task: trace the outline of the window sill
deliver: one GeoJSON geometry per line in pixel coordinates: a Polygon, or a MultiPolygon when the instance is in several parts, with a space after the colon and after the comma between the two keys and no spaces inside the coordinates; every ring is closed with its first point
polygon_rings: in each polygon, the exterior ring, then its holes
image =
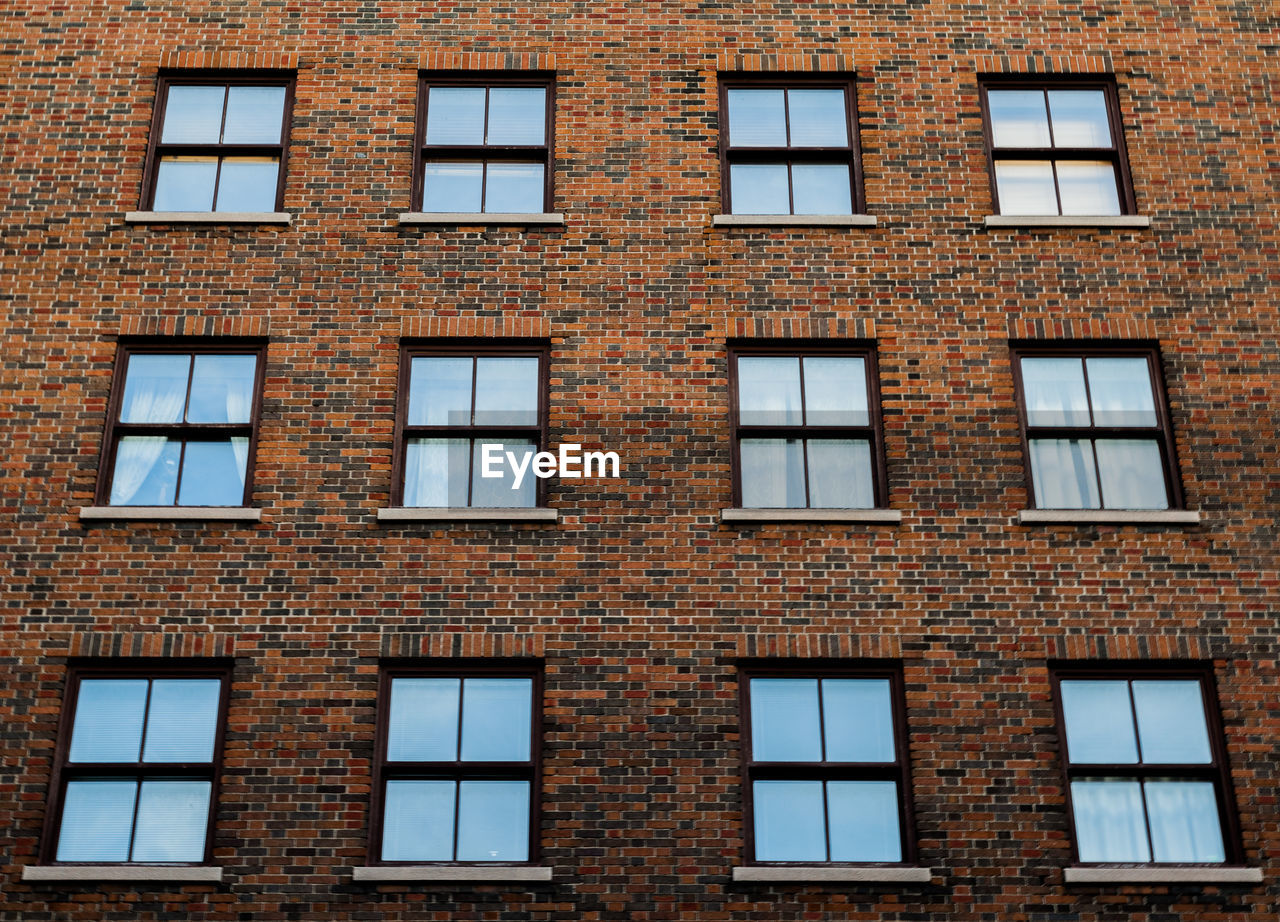
{"type": "Polygon", "coordinates": [[[258,508],[237,507],[157,506],[91,506],[79,508],[79,518],[83,521],[139,520],[172,521],[235,521],[256,522],[261,520],[262,510],[258,508]]]}
{"type": "Polygon", "coordinates": [[[1140,524],[1163,525],[1192,525],[1201,523],[1200,512],[1192,510],[1160,510],[1088,509],[1084,510],[1062,509],[1023,509],[1018,512],[1019,524],[1140,524]]]}
{"type": "Polygon", "coordinates": [[[933,869],[921,867],[870,866],[866,867],[832,866],[750,866],[733,868],[732,878],[734,882],[755,883],[785,882],[840,883],[886,883],[927,884],[931,882],[934,875],[933,869]]]}
{"type": "Polygon", "coordinates": [[[22,880],[28,882],[90,882],[109,881],[138,882],[144,881],[217,883],[223,880],[223,869],[218,867],[127,865],[122,866],[60,865],[56,866],[27,866],[23,868],[22,880]]]}
{"type": "Polygon", "coordinates": [[[1127,228],[1142,229],[1151,227],[1151,217],[1143,215],[1124,215],[1102,216],[1080,215],[985,215],[984,222],[987,227],[1090,228],[1127,228]]]}
{"type": "Polygon", "coordinates": [[[727,508],[720,511],[721,521],[725,523],[743,522],[748,523],[794,523],[815,522],[881,524],[899,524],[902,520],[902,511],[895,509],[794,508],[727,508]]]}
{"type": "Polygon", "coordinates": [[[1234,867],[1174,866],[1165,867],[1137,866],[1123,867],[1075,866],[1063,869],[1065,883],[1129,884],[1256,884],[1264,881],[1261,868],[1234,867]]]}
{"type": "Polygon", "coordinates": [[[177,212],[135,211],[126,213],[124,219],[127,224],[274,224],[287,225],[291,223],[292,214],[285,212],[177,212]]]}
{"type": "Polygon", "coordinates": [[[377,520],[383,522],[464,521],[558,522],[558,510],[544,507],[524,508],[487,508],[465,507],[431,508],[423,507],[393,507],[377,509],[377,520]]]}
{"type": "Polygon", "coordinates": [[[552,869],[547,867],[511,866],[370,866],[353,868],[352,878],[354,882],[380,883],[407,882],[457,882],[461,883],[516,882],[544,883],[552,881],[552,869]]]}
{"type": "Polygon", "coordinates": [[[461,212],[408,212],[399,214],[398,223],[402,225],[563,225],[565,221],[563,213],[483,213],[461,212]]]}
{"type": "Polygon", "coordinates": [[[878,220],[875,216],[863,214],[804,215],[784,214],[780,215],[768,214],[717,214],[712,216],[712,226],[723,227],[746,226],[821,226],[844,227],[867,227],[876,226],[878,220]]]}

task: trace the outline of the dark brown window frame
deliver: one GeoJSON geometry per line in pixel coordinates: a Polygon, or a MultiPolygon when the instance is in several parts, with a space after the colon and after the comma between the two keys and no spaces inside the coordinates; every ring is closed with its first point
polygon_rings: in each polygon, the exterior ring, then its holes
{"type": "Polygon", "coordinates": [[[866,213],[857,100],[857,75],[853,72],[811,73],[779,72],[760,73],[720,72],[718,76],[719,129],[718,147],[721,170],[722,212],[732,215],[731,165],[735,163],[771,163],[784,162],[788,168],[788,193],[792,217],[804,218],[794,213],[794,192],[790,168],[793,162],[816,162],[849,161],[852,214],[860,215],[866,213]],[[730,144],[727,94],[730,89],[842,89],[845,93],[846,115],[850,146],[837,148],[793,147],[769,147],[765,148],[735,147],[730,144]]]}
{"type": "MultiPolygon", "coordinates": [[[[372,866],[520,866],[536,864],[540,858],[544,664],[541,660],[528,658],[496,659],[406,659],[384,660],[380,664],[375,731],[376,735],[370,810],[367,863],[372,866]],[[502,780],[527,780],[530,785],[530,800],[528,858],[524,862],[438,861],[415,860],[389,861],[382,859],[384,792],[387,780],[425,775],[460,780],[471,778],[502,780]],[[511,763],[463,762],[389,763],[386,757],[389,738],[391,684],[394,678],[528,678],[532,680],[530,758],[529,762],[511,763]]],[[[454,849],[457,844],[455,828],[454,849]]]]}
{"type": "Polygon", "coordinates": [[[207,819],[204,856],[201,862],[163,862],[167,866],[204,866],[212,863],[214,847],[214,825],[218,803],[233,665],[228,659],[170,659],[123,658],[119,659],[73,659],[69,661],[42,837],[40,864],[66,866],[123,866],[150,865],[158,862],[73,862],[56,860],[67,783],[79,777],[103,775],[142,779],[148,776],[187,777],[211,780],[209,815],[207,819]],[[166,679],[217,678],[222,684],[212,760],[207,763],[112,763],[95,763],[74,766],[69,763],[70,746],[81,681],[85,679],[166,679]]]}
{"type": "MultiPolygon", "coordinates": [[[[549,370],[551,350],[549,341],[537,339],[492,340],[469,338],[442,340],[406,340],[401,343],[396,416],[395,452],[392,468],[392,504],[403,507],[407,444],[411,437],[463,437],[475,440],[486,437],[531,437],[535,439],[535,452],[545,451],[549,437],[549,370]],[[412,358],[435,357],[469,357],[473,358],[472,403],[474,409],[476,377],[476,357],[535,357],[539,359],[538,424],[533,426],[407,426],[409,404],[412,358]]],[[[545,505],[546,493],[543,479],[536,478],[535,508],[545,505]]],[[[472,483],[468,481],[468,505],[472,494],[472,483]]],[[[534,476],[531,470],[526,476],[534,476]]]]}
{"type": "MultiPolygon", "coordinates": [[[[190,70],[165,70],[158,75],[155,102],[147,149],[141,194],[142,207],[149,210],[154,204],[155,182],[161,156],[173,154],[216,156],[220,158],[213,203],[216,208],[221,169],[221,158],[225,156],[279,156],[279,164],[274,211],[279,212],[283,209],[288,154],[296,87],[296,73],[292,71],[253,69],[229,70],[194,69],[190,70]],[[286,90],[280,143],[275,145],[257,144],[161,144],[160,136],[168,103],[168,90],[174,86],[283,86],[286,90]]],[[[224,122],[226,103],[224,98],[224,122]]]]}
{"type": "Polygon", "coordinates": [[[805,660],[749,659],[738,661],[740,730],[744,815],[744,848],[747,865],[756,866],[811,866],[812,861],[760,861],[756,859],[753,782],[762,778],[810,780],[894,780],[898,786],[898,813],[902,860],[898,862],[817,862],[823,866],[878,867],[916,866],[919,860],[915,825],[907,726],[905,684],[902,662],[896,660],[840,659],[815,659],[805,660]],[[750,681],[754,678],[831,679],[885,679],[889,680],[894,735],[895,763],[759,762],[753,761],[750,681]]]}
{"type": "MultiPolygon", "coordinates": [[[[844,437],[870,440],[873,468],[875,509],[887,508],[889,496],[881,410],[881,395],[875,342],[868,340],[763,340],[733,339],[728,342],[731,448],[731,458],[733,470],[733,504],[741,508],[743,495],[740,443],[744,436],[784,438],[844,437]],[[737,359],[744,356],[807,357],[861,357],[865,361],[869,418],[868,426],[744,426],[740,424],[739,381],[737,359]]],[[[809,496],[807,454],[806,447],[806,504],[809,496]]],[[[808,506],[778,508],[821,508],[808,506]]],[[[800,381],[803,389],[803,364],[800,381]]]]}
{"type": "MultiPolygon", "coordinates": [[[[1214,671],[1212,662],[1169,660],[1050,660],[1048,664],[1055,719],[1058,732],[1063,793],[1071,845],[1070,859],[1080,865],[1071,792],[1071,780],[1094,776],[1142,778],[1175,776],[1213,782],[1226,861],[1221,863],[1153,862],[1138,865],[1144,867],[1220,867],[1244,864],[1240,825],[1232,783],[1219,700],[1216,692],[1214,671]],[[1069,761],[1061,687],[1062,680],[1108,680],[1130,682],[1145,679],[1192,680],[1199,681],[1213,763],[1209,766],[1142,762],[1120,765],[1084,763],[1074,767],[1069,761]]],[[[1109,862],[1089,862],[1088,866],[1111,866],[1109,862]]],[[[1149,819],[1144,801],[1144,815],[1150,839],[1149,819]]]]}
{"type": "MultiPolygon", "coordinates": [[[[1029,441],[1034,437],[1088,439],[1092,445],[1097,439],[1146,437],[1158,440],[1170,510],[1185,508],[1176,451],[1176,444],[1158,344],[1145,341],[1106,341],[1070,339],[1066,340],[1014,340],[1010,342],[1012,370],[1020,429],[1028,508],[1036,508],[1029,441]],[[1020,363],[1023,357],[1087,358],[1092,357],[1141,357],[1147,360],[1157,418],[1158,427],[1031,427],[1028,423],[1025,395],[1020,363]]],[[[1117,508],[1100,505],[1100,509],[1117,508]]],[[[1101,504],[1101,489],[1099,485],[1099,500],[1101,504]]]]}
{"type": "MultiPolygon", "coordinates": [[[[422,70],[419,74],[415,121],[414,158],[410,210],[416,212],[422,210],[425,179],[425,165],[428,160],[449,157],[462,161],[486,163],[491,160],[524,161],[535,160],[544,163],[544,184],[543,213],[551,212],[554,199],[555,103],[555,71],[492,71],[422,70]],[[478,88],[536,86],[546,88],[546,103],[544,145],[426,145],[426,135],[429,87],[463,87],[478,88]]],[[[487,190],[487,166],[482,177],[480,214],[484,213],[487,190]]],[[[486,91],[486,123],[487,119],[488,95],[486,91]]]]}
{"type": "MultiPolygon", "coordinates": [[[[248,434],[249,440],[244,493],[240,506],[248,506],[253,494],[253,477],[261,419],[261,409],[268,344],[260,339],[227,338],[223,339],[174,337],[162,339],[121,340],[116,354],[95,498],[97,505],[109,505],[114,472],[117,447],[121,437],[132,434],[151,434],[179,438],[185,443],[248,434]],[[179,423],[121,423],[118,419],[123,398],[129,356],[134,354],[189,355],[204,354],[253,354],[257,357],[250,423],[201,424],[179,423]]],[[[173,508],[185,508],[176,504],[181,483],[181,457],[179,479],[175,486],[173,508]]],[[[189,403],[191,383],[189,371],[186,399],[189,403]]]]}
{"type": "Polygon", "coordinates": [[[1001,215],[995,168],[996,160],[1048,160],[1054,163],[1055,194],[1059,203],[1058,214],[1062,214],[1060,189],[1057,177],[1056,163],[1061,160],[1109,160],[1116,169],[1118,198],[1122,215],[1138,214],[1123,127],[1117,85],[1113,76],[1098,74],[978,74],[979,94],[993,211],[1001,215]],[[1113,144],[1113,148],[995,148],[988,96],[990,89],[1005,90],[1084,90],[1095,89],[1104,91],[1113,144]]]}

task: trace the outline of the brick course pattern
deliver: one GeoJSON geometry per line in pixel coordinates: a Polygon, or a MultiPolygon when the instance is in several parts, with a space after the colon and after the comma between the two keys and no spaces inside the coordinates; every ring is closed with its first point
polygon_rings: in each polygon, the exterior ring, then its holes
{"type": "Polygon", "coordinates": [[[0,664],[0,920],[571,920],[1081,922],[1275,919],[1280,893],[1277,505],[1280,501],[1277,289],[1280,19],[1268,4],[1114,2],[633,4],[555,3],[60,3],[8,0],[0,10],[3,358],[0,368],[0,664]],[[540,847],[552,884],[353,883],[350,868],[365,864],[378,663],[402,657],[542,657],[546,671],[540,847]],[[219,884],[22,882],[21,869],[37,861],[70,657],[234,657],[235,666],[214,835],[219,884]],[[930,884],[732,883],[731,868],[745,863],[736,659],[866,657],[903,661],[917,841],[930,884]],[[1071,834],[1046,662],[1053,659],[1213,661],[1247,865],[1263,869],[1263,884],[1064,884],[1071,834]],[[543,337],[551,342],[550,440],[620,452],[622,481],[548,481],[559,523],[378,523],[390,496],[398,353],[403,337],[543,337]],[[262,522],[80,522],[78,508],[93,504],[115,355],[122,336],[260,336],[269,342],[253,500],[262,522]],[[1185,500],[1199,526],[1018,525],[1027,494],[1009,357],[1010,339],[1150,340],[1160,345],[1185,500]],[[721,524],[731,500],[728,338],[872,338],[877,347],[893,524],[721,524]],[[291,68],[298,74],[282,226],[133,226],[160,68],[291,68]],[[1142,230],[985,228],[991,200],[978,97],[979,73],[1108,73],[1116,78],[1142,230]],[[856,71],[866,202],[876,227],[712,227],[720,202],[718,71],[856,71]],[[555,202],[563,227],[399,226],[409,203],[418,69],[555,71],[555,202]]]}

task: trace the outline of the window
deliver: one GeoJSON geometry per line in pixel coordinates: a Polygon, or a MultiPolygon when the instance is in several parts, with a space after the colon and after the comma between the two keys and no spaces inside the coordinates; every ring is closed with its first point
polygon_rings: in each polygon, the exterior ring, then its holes
{"type": "Polygon", "coordinates": [[[123,346],[116,374],[105,445],[106,457],[99,489],[100,500],[114,506],[237,506],[246,504],[251,493],[252,456],[255,439],[264,350],[262,346],[177,347],[123,346]]]}
{"type": "Polygon", "coordinates": [[[287,142],[294,78],[277,73],[240,73],[232,75],[192,77],[175,74],[159,78],[157,111],[152,125],[144,203],[154,211],[193,212],[276,212],[282,209],[287,142]]]}
{"type": "Polygon", "coordinates": [[[854,83],[851,79],[786,76],[762,80],[749,80],[737,77],[722,80],[720,104],[724,125],[721,135],[722,176],[726,176],[724,208],[732,214],[850,214],[863,212],[854,83]]]}
{"type": "Polygon", "coordinates": [[[748,716],[746,781],[749,789],[753,857],[756,862],[803,862],[898,863],[914,859],[909,820],[909,784],[902,727],[903,694],[899,670],[880,666],[861,669],[833,668],[810,671],[761,667],[744,669],[744,712],[748,716]]]}
{"type": "Polygon", "coordinates": [[[1209,669],[1181,664],[1164,664],[1126,672],[1089,666],[1059,667],[1054,671],[1077,856],[1082,863],[1221,863],[1241,860],[1230,801],[1230,786],[1209,669]]]}
{"type": "Polygon", "coordinates": [[[980,85],[996,212],[1006,215],[1072,215],[1108,216],[1136,213],[1125,151],[1115,83],[1097,78],[1045,81],[1020,78],[988,78],[980,85]]]}
{"type": "Polygon", "coordinates": [[[226,666],[204,664],[163,667],[114,668],[96,667],[73,668],[68,681],[68,716],[64,718],[50,812],[50,835],[46,836],[46,860],[76,863],[206,863],[212,848],[209,833],[213,814],[229,673],[226,666]]]}
{"type": "Polygon", "coordinates": [[[869,346],[833,347],[829,344],[806,347],[792,343],[775,347],[744,344],[730,347],[730,363],[733,386],[732,422],[735,434],[736,503],[744,508],[871,508],[885,504],[887,490],[880,433],[874,350],[869,346]]]}
{"type": "Polygon", "coordinates": [[[1014,363],[1033,498],[1037,509],[1167,509],[1181,504],[1171,432],[1155,348],[1114,346],[1108,347],[1014,347],[1014,363]]]}
{"type": "Polygon", "coordinates": [[[421,77],[416,148],[417,152],[413,197],[423,212],[500,213],[542,213],[550,211],[552,184],[551,156],[553,77],[543,74],[462,78],[455,75],[425,74],[421,77]]]}
{"type": "Polygon", "coordinates": [[[535,753],[540,739],[541,674],[532,666],[456,666],[384,668],[380,693],[380,733],[374,811],[376,829],[371,841],[373,863],[529,862],[536,849],[535,799],[538,788],[538,761],[535,753]]]}
{"type": "Polygon", "coordinates": [[[397,458],[400,468],[401,506],[412,507],[452,508],[459,507],[533,507],[539,503],[539,479],[529,470],[530,458],[545,443],[547,350],[544,345],[509,345],[479,349],[405,346],[401,361],[400,442],[397,458]],[[485,477],[486,444],[489,457],[498,459],[488,469],[501,476],[485,477]]]}

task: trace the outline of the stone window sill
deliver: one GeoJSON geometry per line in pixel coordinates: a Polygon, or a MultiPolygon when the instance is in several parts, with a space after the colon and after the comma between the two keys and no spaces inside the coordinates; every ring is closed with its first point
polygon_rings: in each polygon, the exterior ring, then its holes
{"type": "Polygon", "coordinates": [[[29,882],[99,882],[104,881],[217,883],[223,880],[223,869],[218,867],[123,865],[110,866],[74,865],[59,865],[55,866],[28,866],[23,868],[22,880],[29,882]]]}
{"type": "Polygon", "coordinates": [[[1064,879],[1066,883],[1125,884],[1257,884],[1263,881],[1261,868],[1237,867],[1173,866],[1164,867],[1142,866],[1117,867],[1091,866],[1072,866],[1064,869],[1064,879]]]}
{"type": "Polygon", "coordinates": [[[156,506],[91,506],[79,508],[79,516],[82,521],[109,521],[144,520],[181,522],[186,521],[233,521],[256,522],[261,520],[262,510],[258,508],[238,507],[156,506]]]}
{"type": "Polygon", "coordinates": [[[398,223],[402,225],[561,225],[565,224],[564,213],[483,213],[461,212],[407,212],[399,214],[398,223]]]}
{"type": "Polygon", "coordinates": [[[465,507],[431,508],[421,507],[392,507],[377,510],[377,519],[381,522],[473,521],[547,522],[554,523],[558,521],[558,510],[544,507],[526,508],[487,508],[465,507]]]}
{"type": "Polygon", "coordinates": [[[1122,215],[1104,216],[1082,215],[985,215],[984,222],[987,227],[1040,228],[1121,228],[1142,229],[1151,227],[1151,217],[1143,215],[1122,215]]]}
{"type": "Polygon", "coordinates": [[[727,508],[721,510],[721,521],[725,523],[799,523],[812,522],[882,524],[899,524],[902,520],[902,511],[895,509],[792,508],[727,508]]]}
{"type": "Polygon", "coordinates": [[[856,867],[848,866],[750,866],[746,867],[733,867],[733,882],[754,883],[792,882],[797,883],[881,883],[926,884],[931,882],[934,875],[933,869],[921,867],[879,866],[856,867]]]}
{"type": "Polygon", "coordinates": [[[792,226],[867,227],[876,226],[878,220],[875,216],[863,214],[804,215],[784,214],[717,214],[712,216],[712,226],[720,227],[783,226],[792,226]]]}
{"type": "Polygon", "coordinates": [[[129,224],[274,224],[287,225],[291,223],[292,214],[284,212],[173,212],[135,211],[126,213],[124,220],[129,224]]]}
{"type": "Polygon", "coordinates": [[[552,881],[552,869],[545,867],[515,866],[430,866],[376,866],[354,867],[352,877],[353,881],[371,883],[418,882],[450,882],[465,883],[510,882],[544,883],[552,881]]]}
{"type": "Polygon", "coordinates": [[[1161,510],[1087,509],[1083,510],[1065,509],[1022,509],[1018,513],[1019,524],[1111,524],[1192,525],[1201,523],[1200,512],[1192,510],[1161,510]]]}

